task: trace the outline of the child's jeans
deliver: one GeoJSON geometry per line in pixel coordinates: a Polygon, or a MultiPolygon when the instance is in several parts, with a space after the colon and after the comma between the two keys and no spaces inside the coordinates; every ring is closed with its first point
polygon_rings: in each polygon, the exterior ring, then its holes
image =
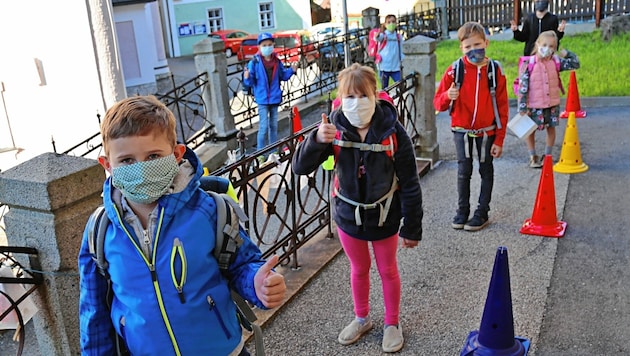
{"type": "MultiPolygon", "coordinates": [[[[470,183],[472,175],[473,165],[473,146],[476,147],[477,157],[481,156],[483,137],[470,137],[466,133],[458,132],[453,132],[458,166],[457,184],[458,196],[458,213],[467,214],[470,212],[470,183]],[[464,135],[467,135],[468,145],[468,158],[466,157],[464,135]]],[[[494,134],[493,136],[488,136],[485,145],[485,162],[479,164],[479,172],[481,179],[481,187],[478,202],[477,212],[481,214],[482,217],[487,218],[490,203],[494,177],[493,158],[490,153],[495,138],[494,134]]]]}
{"type": "Polygon", "coordinates": [[[270,144],[276,143],[277,139],[278,125],[278,105],[258,105],[259,121],[259,130],[257,134],[257,150],[260,150],[270,144]]]}
{"type": "Polygon", "coordinates": [[[389,81],[391,77],[395,83],[400,81],[401,79],[401,72],[399,71],[390,72],[388,71],[380,71],[380,73],[381,85],[383,89],[389,86],[389,81]]]}

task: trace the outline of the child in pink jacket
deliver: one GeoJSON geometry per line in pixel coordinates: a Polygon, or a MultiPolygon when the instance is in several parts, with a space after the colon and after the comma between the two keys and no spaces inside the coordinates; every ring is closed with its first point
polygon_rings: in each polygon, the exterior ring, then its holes
{"type": "MultiPolygon", "coordinates": [[[[538,130],[547,130],[545,155],[551,155],[556,136],[555,127],[559,124],[560,102],[560,97],[563,90],[560,79],[559,71],[579,68],[579,60],[575,54],[567,50],[563,49],[556,55],[558,39],[554,31],[550,30],[540,34],[535,44],[535,54],[531,60],[533,65],[530,64],[530,60],[525,60],[519,70],[520,76],[520,82],[518,94],[518,111],[529,116],[539,125],[538,130]]],[[[535,131],[525,139],[530,158],[528,167],[535,168],[542,167],[543,157],[536,156],[535,143],[535,131]]]]}

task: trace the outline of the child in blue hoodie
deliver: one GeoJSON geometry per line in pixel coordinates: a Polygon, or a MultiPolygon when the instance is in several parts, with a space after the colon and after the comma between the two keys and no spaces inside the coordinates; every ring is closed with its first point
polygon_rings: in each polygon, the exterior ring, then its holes
{"type": "Polygon", "coordinates": [[[395,82],[400,82],[402,74],[402,61],[404,57],[402,50],[402,36],[396,32],[397,24],[396,16],[390,14],[385,17],[385,24],[381,27],[381,31],[375,36],[378,43],[378,53],[380,57],[377,64],[382,88],[386,88],[389,84],[390,78],[395,82]]]}
{"type": "Polygon", "coordinates": [[[229,283],[245,298],[260,308],[271,308],[281,305],[286,288],[283,276],[271,269],[279,262],[276,255],[265,263],[257,246],[240,230],[243,241],[229,270],[229,280],[224,277],[213,254],[217,231],[217,210],[214,199],[199,187],[203,171],[202,164],[194,152],[176,141],[175,118],[171,111],[153,96],[134,96],[117,102],[107,111],[101,127],[104,154],[97,160],[110,175],[104,183],[103,192],[104,207],[110,222],[106,232],[103,249],[111,284],[110,290],[104,276],[99,273],[89,249],[88,228],[84,233],[79,255],[80,289],[79,309],[81,350],[83,355],[116,355],[116,334],[121,335],[131,355],[249,355],[242,340],[242,331],[235,306],[231,300],[229,283]]]}
{"type": "Polygon", "coordinates": [[[278,121],[278,108],[282,100],[282,90],[279,82],[289,80],[293,74],[297,72],[297,63],[293,63],[289,68],[286,68],[274,52],[274,38],[272,34],[264,32],[259,34],[258,39],[259,51],[248,64],[243,73],[243,84],[253,89],[254,97],[257,104],[259,116],[259,128],[257,136],[257,151],[277,141],[278,121]]]}

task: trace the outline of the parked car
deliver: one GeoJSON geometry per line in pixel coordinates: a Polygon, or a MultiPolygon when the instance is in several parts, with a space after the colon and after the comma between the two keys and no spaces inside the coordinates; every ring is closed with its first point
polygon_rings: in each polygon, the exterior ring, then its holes
{"type": "Polygon", "coordinates": [[[225,53],[227,58],[231,57],[234,53],[238,53],[242,43],[243,39],[250,34],[246,32],[241,30],[219,30],[209,34],[208,36],[213,38],[223,40],[225,47],[225,53]]]}
{"type": "Polygon", "coordinates": [[[320,59],[320,67],[322,71],[337,71],[342,69],[345,65],[345,49],[344,47],[345,41],[348,41],[351,58],[351,63],[364,63],[368,29],[349,29],[347,36],[335,37],[320,43],[319,49],[320,59]]]}
{"type": "MultiPolygon", "coordinates": [[[[303,30],[288,30],[274,33],[274,51],[286,66],[296,62],[302,67],[317,61],[319,57],[319,53],[308,32],[303,30]]],[[[241,47],[237,54],[238,62],[249,60],[258,52],[257,35],[249,35],[242,42],[241,47]]]]}
{"type": "Polygon", "coordinates": [[[258,46],[257,39],[258,35],[254,34],[247,36],[242,40],[240,48],[237,53],[237,58],[239,62],[251,59],[258,51],[258,46]]]}
{"type": "Polygon", "coordinates": [[[288,30],[274,33],[273,36],[275,40],[275,51],[280,59],[287,65],[297,62],[300,67],[305,67],[309,64],[315,62],[319,57],[319,53],[316,45],[308,31],[302,30],[288,30]]]}
{"type": "Polygon", "coordinates": [[[344,24],[340,23],[326,22],[324,23],[320,23],[312,26],[309,31],[312,36],[314,40],[319,42],[324,41],[332,37],[335,37],[344,34],[344,24]]]}

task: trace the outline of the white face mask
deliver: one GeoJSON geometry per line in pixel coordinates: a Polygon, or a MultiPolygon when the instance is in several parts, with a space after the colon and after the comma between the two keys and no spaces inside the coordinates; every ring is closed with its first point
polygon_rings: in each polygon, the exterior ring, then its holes
{"type": "Polygon", "coordinates": [[[375,102],[373,97],[364,97],[360,98],[342,98],[342,112],[353,126],[359,128],[366,128],[370,123],[375,110],[375,102]]]}
{"type": "Polygon", "coordinates": [[[550,56],[553,54],[553,50],[549,47],[547,46],[543,46],[538,48],[538,51],[541,57],[545,58],[550,56]]]}

